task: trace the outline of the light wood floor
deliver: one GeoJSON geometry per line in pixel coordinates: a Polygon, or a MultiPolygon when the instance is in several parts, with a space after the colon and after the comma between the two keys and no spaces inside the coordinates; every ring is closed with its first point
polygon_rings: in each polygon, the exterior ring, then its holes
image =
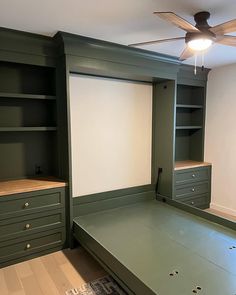
{"type": "Polygon", "coordinates": [[[236,216],[230,215],[220,211],[210,208],[208,209],[204,210],[215,215],[231,220],[236,221],[236,216]]]}
{"type": "Polygon", "coordinates": [[[79,248],[72,250],[66,250],[57,252],[14,265],[0,269],[0,295],[65,295],[66,291],[72,288],[78,287],[85,283],[106,275],[105,271],[101,267],[86,251],[81,248],[79,248]]]}

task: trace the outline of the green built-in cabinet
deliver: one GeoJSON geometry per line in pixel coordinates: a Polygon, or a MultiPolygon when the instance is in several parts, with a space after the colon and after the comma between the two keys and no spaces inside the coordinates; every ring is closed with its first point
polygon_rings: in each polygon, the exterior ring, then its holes
{"type": "Polygon", "coordinates": [[[57,125],[55,81],[55,68],[44,66],[32,65],[2,61],[0,64],[0,158],[1,167],[5,168],[0,170],[0,179],[7,179],[38,176],[43,175],[53,175],[57,176],[57,125]]]}
{"type": "MultiPolygon", "coordinates": [[[[180,70],[177,76],[175,91],[175,95],[167,100],[165,94],[160,95],[156,94],[157,104],[161,104],[162,108],[156,110],[157,116],[162,117],[164,113],[166,122],[162,121],[158,122],[157,130],[162,131],[157,134],[157,140],[161,145],[164,141],[166,145],[164,150],[160,149],[157,161],[157,167],[163,169],[159,176],[158,192],[161,196],[171,198],[177,201],[201,208],[205,208],[209,207],[211,191],[211,165],[204,162],[204,144],[206,87],[208,70],[200,71],[195,77],[191,66],[181,66],[180,70]],[[168,133],[170,134],[168,141],[165,138],[168,133]],[[178,181],[181,177],[182,181],[178,181]],[[167,124],[168,120],[171,123],[167,124]]],[[[166,93],[167,93],[169,85],[166,85],[166,93]]]]}
{"type": "Polygon", "coordinates": [[[64,248],[66,240],[65,211],[65,183],[52,180],[51,182],[42,180],[34,181],[36,180],[25,180],[5,181],[0,183],[0,268],[26,259],[38,256],[64,248]],[[12,193],[12,190],[18,188],[22,193],[12,193]],[[50,188],[42,190],[43,184],[50,188]]]}
{"type": "Polygon", "coordinates": [[[1,28],[0,33],[0,159],[0,267],[63,248],[66,244],[66,220],[65,213],[68,202],[66,168],[67,154],[62,155],[62,143],[66,146],[67,140],[64,131],[68,127],[63,123],[58,124],[61,114],[64,110],[61,95],[58,101],[57,82],[58,69],[54,43],[52,38],[1,28]]]}

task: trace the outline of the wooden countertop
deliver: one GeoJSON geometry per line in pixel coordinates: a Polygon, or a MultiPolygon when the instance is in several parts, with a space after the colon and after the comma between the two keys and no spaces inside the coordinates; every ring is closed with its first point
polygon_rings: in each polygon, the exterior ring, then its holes
{"type": "Polygon", "coordinates": [[[67,183],[64,181],[56,178],[50,177],[46,177],[48,178],[30,178],[24,179],[12,180],[0,181],[0,196],[4,196],[19,193],[29,192],[34,191],[48,189],[54,188],[63,187],[67,186],[67,183]]]}
{"type": "Polygon", "coordinates": [[[210,163],[206,162],[202,162],[187,160],[185,161],[176,161],[175,164],[175,170],[179,170],[184,169],[200,167],[209,166],[212,164],[210,163]]]}

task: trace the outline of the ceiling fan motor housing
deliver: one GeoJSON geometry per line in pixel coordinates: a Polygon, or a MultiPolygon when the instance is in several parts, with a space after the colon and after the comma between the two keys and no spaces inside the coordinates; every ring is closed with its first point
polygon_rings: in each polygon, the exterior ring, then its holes
{"type": "Polygon", "coordinates": [[[207,21],[210,17],[210,13],[206,11],[202,11],[194,15],[194,19],[196,23],[195,27],[200,30],[198,31],[200,32],[187,32],[185,36],[185,42],[187,43],[192,40],[197,39],[201,39],[199,38],[206,39],[210,39],[213,41],[215,41],[216,37],[216,35],[208,29],[212,28],[211,27],[208,23],[207,21]]]}

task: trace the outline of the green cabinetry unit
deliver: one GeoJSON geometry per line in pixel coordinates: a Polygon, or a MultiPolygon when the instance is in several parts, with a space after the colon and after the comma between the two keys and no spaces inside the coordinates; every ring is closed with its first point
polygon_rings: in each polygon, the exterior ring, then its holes
{"type": "Polygon", "coordinates": [[[209,207],[210,200],[211,184],[211,165],[204,164],[205,166],[183,169],[180,168],[175,171],[174,195],[173,199],[196,207],[204,209],[209,207]]]}
{"type": "Polygon", "coordinates": [[[37,175],[53,175],[57,176],[57,136],[56,132],[57,128],[57,121],[55,87],[55,69],[51,67],[39,66],[8,62],[0,62],[0,159],[1,167],[4,167],[0,171],[0,179],[7,179],[27,177],[37,175]]]}
{"type": "Polygon", "coordinates": [[[199,71],[195,77],[192,67],[182,65],[177,76],[176,90],[176,94],[172,96],[172,101],[167,101],[165,94],[161,96],[157,94],[157,105],[161,105],[161,109],[156,109],[157,115],[160,119],[163,115],[167,123],[163,124],[163,118],[157,127],[157,144],[165,142],[165,149],[159,149],[159,153],[157,163],[157,168],[162,168],[162,172],[159,176],[158,194],[196,207],[203,208],[209,207],[211,190],[211,165],[204,162],[204,141],[205,119],[205,107],[206,85],[208,70],[199,71]],[[170,134],[168,141],[166,143],[166,134],[170,134]]]}
{"type": "Polygon", "coordinates": [[[0,267],[8,265],[19,261],[63,248],[66,240],[65,211],[65,183],[56,180],[46,181],[42,179],[35,180],[24,180],[0,182],[0,267]],[[12,193],[11,188],[17,188],[19,191],[26,190],[26,192],[16,193],[12,193]],[[49,189],[39,189],[44,186],[49,189]]]}
{"type": "Polygon", "coordinates": [[[56,49],[52,38],[33,34],[0,28],[0,159],[0,267],[58,249],[62,249],[66,242],[66,226],[68,222],[65,218],[65,211],[68,205],[66,186],[68,181],[67,164],[67,156],[64,147],[67,143],[65,120],[59,121],[65,111],[63,97],[58,94],[57,84],[58,74],[58,67],[56,49]]]}

